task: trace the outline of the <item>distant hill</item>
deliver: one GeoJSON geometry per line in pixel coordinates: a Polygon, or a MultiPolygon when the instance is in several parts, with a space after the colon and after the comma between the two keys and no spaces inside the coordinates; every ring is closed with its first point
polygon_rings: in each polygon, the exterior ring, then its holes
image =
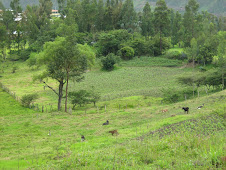
{"type": "MultiPolygon", "coordinates": [[[[226,0],[197,0],[197,1],[200,5],[200,6],[199,10],[202,11],[204,10],[217,15],[222,15],[226,16],[226,0]]],[[[165,0],[169,8],[172,8],[179,11],[180,12],[184,12],[185,8],[185,6],[188,2],[188,0],[165,0]]],[[[157,0],[134,0],[134,5],[136,9],[137,10],[139,11],[143,9],[143,5],[144,6],[146,2],[149,2],[152,7],[154,8],[157,0]]]]}
{"type": "MultiPolygon", "coordinates": [[[[197,0],[200,5],[200,11],[205,10],[206,10],[211,13],[213,13],[217,15],[222,15],[226,16],[226,0],[197,0]]],[[[188,0],[166,0],[166,2],[169,8],[172,8],[179,11],[183,13],[185,5],[187,4],[188,0]]],[[[134,1],[134,5],[137,11],[141,11],[146,2],[149,2],[152,7],[154,8],[157,0],[132,0],[134,1]]],[[[23,8],[26,8],[27,5],[31,5],[38,4],[39,0],[20,0],[21,4],[23,8]]],[[[1,1],[2,1],[5,7],[8,8],[9,8],[11,0],[0,0],[1,1]]],[[[57,0],[52,0],[53,4],[53,8],[57,8],[57,0]]]]}

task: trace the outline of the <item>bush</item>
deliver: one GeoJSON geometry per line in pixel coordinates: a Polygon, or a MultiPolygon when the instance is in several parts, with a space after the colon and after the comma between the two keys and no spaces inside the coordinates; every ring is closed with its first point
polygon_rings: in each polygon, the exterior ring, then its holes
{"type": "Polygon", "coordinates": [[[29,106],[32,102],[38,98],[38,95],[36,94],[30,94],[22,96],[21,102],[24,107],[29,107],[29,106]]]}
{"type": "Polygon", "coordinates": [[[36,57],[37,53],[31,53],[29,59],[25,62],[27,62],[27,64],[30,68],[36,65],[37,63],[37,58],[36,57]]]}
{"type": "Polygon", "coordinates": [[[147,54],[146,53],[145,44],[145,40],[141,39],[136,39],[131,41],[129,46],[133,48],[136,56],[139,56],[147,54]]]}
{"type": "Polygon", "coordinates": [[[24,61],[28,59],[31,53],[32,52],[28,49],[27,49],[20,51],[20,59],[24,61]]]}
{"type": "Polygon", "coordinates": [[[115,64],[119,61],[119,57],[114,55],[115,54],[111,53],[106,56],[107,57],[102,58],[101,62],[102,62],[103,67],[101,67],[105,70],[106,70],[110,71],[114,69],[114,64],[115,64]]]}
{"type": "Polygon", "coordinates": [[[69,92],[68,96],[69,96],[70,99],[71,97],[71,102],[73,105],[73,109],[74,109],[76,105],[79,105],[80,107],[88,103],[89,103],[89,96],[90,96],[89,92],[88,92],[85,90],[81,90],[77,92],[69,92]]]}
{"type": "MultiPolygon", "coordinates": [[[[193,89],[191,88],[185,88],[182,90],[178,90],[170,88],[166,89],[164,89],[162,90],[164,98],[163,101],[167,103],[174,103],[185,100],[185,95],[187,99],[191,98],[193,95],[193,89]]],[[[195,95],[197,92],[197,90],[195,90],[195,95]]]]}
{"type": "Polygon", "coordinates": [[[119,53],[122,59],[127,60],[129,60],[133,58],[134,56],[134,49],[131,47],[127,46],[122,48],[119,50],[119,53]]]}
{"type": "Polygon", "coordinates": [[[183,56],[182,58],[182,53],[181,53],[178,51],[169,51],[163,56],[170,59],[184,60],[183,56]]]}

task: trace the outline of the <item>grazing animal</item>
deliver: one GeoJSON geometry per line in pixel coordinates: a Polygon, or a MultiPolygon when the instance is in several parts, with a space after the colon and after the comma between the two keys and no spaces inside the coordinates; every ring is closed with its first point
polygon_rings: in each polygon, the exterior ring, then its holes
{"type": "Polygon", "coordinates": [[[110,131],[108,132],[112,134],[113,137],[114,134],[118,135],[119,134],[117,130],[112,130],[114,131],[110,131]]]}
{"type": "Polygon", "coordinates": [[[168,112],[168,109],[165,109],[160,112],[164,112],[162,113],[167,112],[168,112]]]}
{"type": "Polygon", "coordinates": [[[177,115],[174,114],[172,115],[171,116],[171,117],[175,117],[177,115]]]}
{"type": "Polygon", "coordinates": [[[81,142],[85,141],[85,138],[83,134],[81,137],[81,142]]]}
{"type": "Polygon", "coordinates": [[[187,115],[189,111],[189,107],[182,107],[182,108],[185,112],[186,113],[187,111],[187,115]]]}
{"type": "Polygon", "coordinates": [[[197,107],[197,109],[201,109],[204,105],[203,103],[201,106],[197,107]]]}
{"type": "Polygon", "coordinates": [[[51,136],[51,132],[50,129],[48,135],[51,136]]]}
{"type": "Polygon", "coordinates": [[[108,120],[104,123],[102,124],[104,125],[109,125],[109,121],[108,120]]]}

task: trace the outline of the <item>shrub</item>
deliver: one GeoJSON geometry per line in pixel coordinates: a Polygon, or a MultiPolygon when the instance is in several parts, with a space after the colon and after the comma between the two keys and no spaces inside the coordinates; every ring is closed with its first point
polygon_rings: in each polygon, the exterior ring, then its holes
{"type": "Polygon", "coordinates": [[[130,48],[131,46],[134,50],[136,56],[139,56],[147,54],[146,53],[145,44],[145,40],[141,39],[134,39],[136,40],[132,40],[130,43],[130,48]]]}
{"type": "Polygon", "coordinates": [[[85,90],[79,90],[81,91],[73,92],[69,92],[69,93],[68,95],[71,100],[71,102],[73,105],[73,110],[77,104],[78,105],[80,106],[80,107],[88,103],[89,103],[89,96],[90,96],[89,92],[88,92],[85,90]]]}
{"type": "Polygon", "coordinates": [[[29,59],[25,62],[27,62],[27,64],[30,68],[36,65],[37,63],[37,58],[36,57],[37,53],[31,53],[29,59]]]}
{"type": "Polygon", "coordinates": [[[31,53],[30,49],[26,49],[21,51],[20,52],[20,59],[24,61],[28,59],[31,53]]]}
{"type": "Polygon", "coordinates": [[[119,57],[114,55],[115,54],[111,53],[106,56],[107,57],[102,58],[101,62],[102,62],[103,67],[101,67],[105,70],[108,70],[109,71],[114,69],[114,64],[115,64],[119,61],[119,57]]]}
{"type": "Polygon", "coordinates": [[[22,96],[21,102],[24,107],[29,107],[29,106],[32,102],[38,98],[38,95],[36,94],[30,94],[22,96]]]}
{"type": "Polygon", "coordinates": [[[175,59],[182,60],[185,58],[182,57],[182,53],[181,53],[178,51],[169,51],[163,56],[170,59],[175,59]]]}
{"type": "MultiPolygon", "coordinates": [[[[193,95],[193,89],[189,87],[190,88],[184,88],[183,90],[171,89],[173,88],[164,89],[162,90],[163,94],[163,101],[167,103],[173,103],[185,100],[185,95],[187,99],[191,98],[193,95]]],[[[197,92],[197,90],[195,90],[195,95],[197,92]]]]}
{"type": "Polygon", "coordinates": [[[134,56],[134,49],[131,47],[127,46],[122,48],[119,50],[119,53],[122,59],[127,60],[129,60],[133,58],[134,56]]]}

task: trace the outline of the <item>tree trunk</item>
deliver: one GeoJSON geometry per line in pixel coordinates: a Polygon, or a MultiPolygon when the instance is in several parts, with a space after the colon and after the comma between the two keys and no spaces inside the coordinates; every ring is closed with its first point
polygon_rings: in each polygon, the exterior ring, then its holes
{"type": "Polygon", "coordinates": [[[222,90],[224,90],[224,71],[222,69],[222,90]]]}
{"type": "Polygon", "coordinates": [[[160,31],[160,52],[162,55],[162,43],[161,30],[160,31]]]}
{"type": "Polygon", "coordinates": [[[193,72],[192,70],[193,80],[192,78],[193,82],[193,98],[194,96],[195,87],[194,80],[194,69],[195,65],[194,56],[193,57],[193,72]]]}
{"type": "Polygon", "coordinates": [[[62,110],[61,109],[61,103],[63,95],[63,87],[64,85],[63,80],[58,83],[60,83],[59,86],[59,90],[58,103],[58,111],[62,110]]]}
{"type": "Polygon", "coordinates": [[[65,106],[65,112],[67,112],[67,101],[68,91],[68,87],[69,77],[69,73],[67,71],[67,75],[66,86],[66,93],[65,106]]]}

